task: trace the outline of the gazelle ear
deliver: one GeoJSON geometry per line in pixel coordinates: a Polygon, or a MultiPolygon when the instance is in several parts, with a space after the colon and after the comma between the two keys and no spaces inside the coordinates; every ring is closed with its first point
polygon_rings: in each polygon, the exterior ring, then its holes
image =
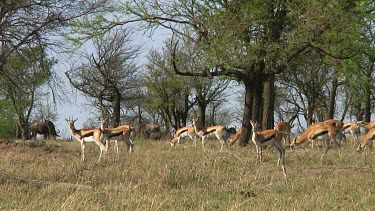
{"type": "Polygon", "coordinates": [[[68,123],[69,120],[65,118],[65,119],[68,123]]]}

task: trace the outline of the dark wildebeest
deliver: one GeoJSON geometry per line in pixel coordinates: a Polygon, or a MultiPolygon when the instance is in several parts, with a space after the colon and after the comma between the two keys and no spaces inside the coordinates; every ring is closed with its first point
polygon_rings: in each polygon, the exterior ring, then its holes
{"type": "Polygon", "coordinates": [[[160,140],[162,135],[159,126],[155,124],[141,124],[138,129],[138,134],[142,134],[146,138],[154,140],[160,140]]]}
{"type": "Polygon", "coordinates": [[[32,139],[36,139],[37,134],[42,134],[44,135],[44,139],[50,138],[54,139],[58,136],[54,125],[52,121],[47,120],[43,122],[36,122],[32,124],[31,124],[30,128],[32,139]]]}

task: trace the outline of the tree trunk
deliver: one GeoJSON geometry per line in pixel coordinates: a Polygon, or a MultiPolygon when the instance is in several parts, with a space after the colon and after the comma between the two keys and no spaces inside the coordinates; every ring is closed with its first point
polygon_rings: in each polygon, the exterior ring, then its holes
{"type": "Polygon", "coordinates": [[[274,128],[274,115],[275,95],[275,87],[274,85],[275,75],[272,75],[269,79],[263,82],[264,86],[263,107],[263,115],[262,126],[263,130],[270,129],[274,128]]]}
{"type": "Polygon", "coordinates": [[[181,116],[181,124],[184,126],[188,125],[187,124],[187,120],[190,108],[189,105],[189,93],[185,93],[184,96],[184,111],[182,115],[181,116]]]}
{"type": "Polygon", "coordinates": [[[330,93],[329,103],[328,106],[328,110],[327,119],[334,119],[335,110],[335,106],[337,90],[338,86],[339,86],[337,76],[337,70],[335,69],[333,74],[332,85],[330,93]]]}
{"type": "Polygon", "coordinates": [[[263,91],[264,93],[263,84],[264,82],[261,77],[255,77],[253,81],[252,79],[252,87],[250,91],[252,92],[253,101],[252,119],[255,123],[256,122],[261,125],[264,123],[262,123],[263,117],[262,119],[263,113],[263,91]]]}
{"type": "Polygon", "coordinates": [[[138,105],[138,125],[141,125],[142,121],[142,112],[141,107],[142,106],[138,105]]]}
{"type": "Polygon", "coordinates": [[[250,123],[252,112],[252,106],[253,102],[252,93],[253,95],[251,88],[252,90],[252,82],[250,79],[244,80],[245,92],[245,98],[244,113],[242,123],[242,132],[240,136],[239,141],[240,146],[245,146],[247,145],[251,135],[251,128],[250,123]]]}
{"type": "Polygon", "coordinates": [[[27,122],[25,122],[25,121],[22,117],[18,117],[18,123],[22,136],[22,138],[25,144],[25,140],[31,139],[30,138],[30,136],[27,122]]]}
{"type": "Polygon", "coordinates": [[[242,123],[242,133],[239,139],[239,142],[240,146],[246,146],[250,139],[251,133],[251,129],[250,120],[258,122],[260,124],[262,124],[262,113],[261,115],[262,101],[263,85],[261,80],[260,77],[256,78],[255,76],[256,80],[252,80],[251,78],[247,78],[243,79],[243,81],[245,88],[245,98],[244,113],[242,123]]]}
{"type": "Polygon", "coordinates": [[[199,125],[200,123],[201,127],[205,127],[206,123],[205,125],[206,115],[206,109],[207,105],[205,104],[206,103],[198,100],[199,114],[199,125]]]}
{"type": "Polygon", "coordinates": [[[113,110],[112,123],[112,127],[116,127],[120,125],[121,121],[120,119],[121,103],[121,94],[117,88],[118,87],[113,87],[115,95],[115,98],[113,104],[113,110]]]}
{"type": "MultiPolygon", "coordinates": [[[[365,106],[365,121],[370,122],[371,120],[371,90],[370,86],[367,86],[366,89],[365,93],[366,97],[365,106]]],[[[372,75],[374,68],[375,63],[375,59],[372,59],[372,62],[370,59],[371,64],[367,72],[367,76],[370,81],[372,81],[372,75]]]]}

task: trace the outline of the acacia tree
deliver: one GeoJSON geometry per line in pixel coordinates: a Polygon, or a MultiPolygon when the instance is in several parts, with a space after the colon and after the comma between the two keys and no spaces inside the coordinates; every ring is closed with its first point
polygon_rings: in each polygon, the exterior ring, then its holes
{"type": "Polygon", "coordinates": [[[65,73],[69,80],[71,85],[83,93],[89,100],[93,106],[97,106],[102,112],[103,117],[111,116],[112,126],[118,126],[120,123],[122,103],[132,99],[135,94],[138,82],[136,75],[137,67],[135,62],[140,50],[140,46],[134,45],[132,43],[134,32],[130,30],[123,30],[120,29],[111,31],[109,34],[93,39],[95,53],[86,53],[83,57],[86,61],[81,64],[77,67],[74,67],[65,73]]]}

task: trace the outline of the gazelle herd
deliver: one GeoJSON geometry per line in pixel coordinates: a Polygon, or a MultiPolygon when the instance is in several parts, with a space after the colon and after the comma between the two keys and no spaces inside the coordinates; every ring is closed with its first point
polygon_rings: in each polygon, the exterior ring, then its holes
{"type": "MultiPolygon", "coordinates": [[[[262,163],[263,159],[263,151],[265,146],[270,145],[274,146],[279,154],[278,165],[281,163],[284,176],[287,177],[285,166],[285,146],[290,147],[292,151],[295,146],[310,143],[312,148],[319,142],[325,143],[325,150],[322,157],[327,153],[334,143],[340,150],[342,142],[346,141],[345,133],[352,135],[355,143],[358,147],[356,151],[361,152],[367,146],[371,153],[372,143],[375,139],[375,122],[367,122],[361,121],[344,123],[338,120],[332,119],[312,124],[299,136],[294,137],[293,141],[291,141],[291,130],[294,126],[287,122],[279,122],[273,129],[261,131],[260,125],[256,122],[250,121],[252,128],[251,140],[254,144],[256,148],[257,161],[262,163]],[[360,139],[360,132],[361,127],[368,131],[361,141],[360,139]]],[[[109,149],[109,143],[114,141],[117,159],[119,155],[118,141],[124,141],[128,148],[128,152],[132,152],[134,144],[130,138],[134,129],[132,125],[123,125],[113,128],[106,128],[106,120],[103,120],[100,128],[82,129],[79,130],[75,128],[74,124],[77,119],[66,119],[72,134],[81,144],[81,160],[85,161],[85,146],[86,142],[95,142],[100,148],[99,162],[103,153],[106,154],[109,149]]],[[[221,146],[220,151],[236,142],[239,138],[242,131],[242,127],[237,131],[220,125],[204,127],[199,125],[197,119],[192,119],[192,126],[185,126],[178,129],[170,141],[171,146],[179,145],[182,138],[188,138],[192,140],[194,146],[196,146],[197,139],[200,138],[204,150],[206,150],[205,142],[207,138],[219,139],[221,146]]]]}

